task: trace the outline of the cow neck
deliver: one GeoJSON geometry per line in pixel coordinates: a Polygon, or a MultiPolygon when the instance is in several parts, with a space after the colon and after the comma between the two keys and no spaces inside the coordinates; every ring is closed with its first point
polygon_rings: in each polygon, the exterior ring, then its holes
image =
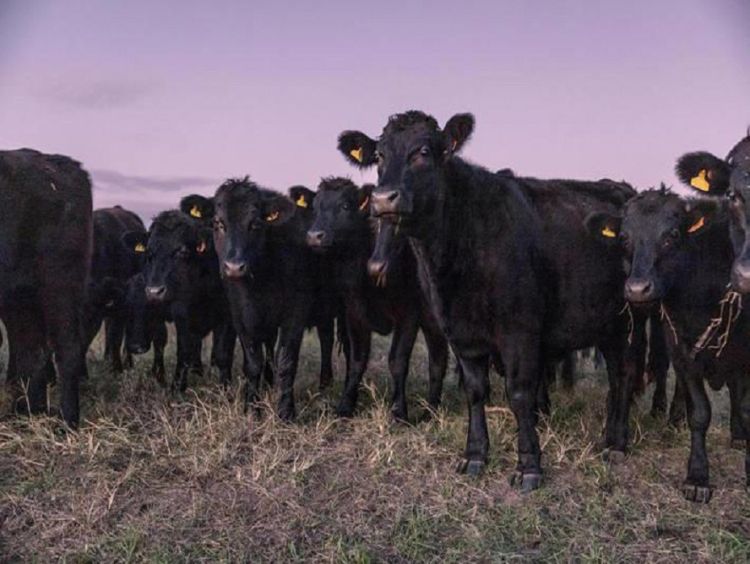
{"type": "Polygon", "coordinates": [[[343,288],[350,287],[359,287],[361,283],[367,279],[367,262],[375,246],[375,235],[367,220],[363,220],[356,230],[349,233],[343,241],[335,241],[330,253],[336,266],[337,275],[335,277],[336,282],[343,288]]]}
{"type": "Polygon", "coordinates": [[[733,257],[725,209],[722,209],[704,234],[697,236],[689,242],[674,278],[675,282],[663,301],[663,305],[671,319],[679,338],[691,346],[720,311],[720,303],[726,294],[733,257]]]}

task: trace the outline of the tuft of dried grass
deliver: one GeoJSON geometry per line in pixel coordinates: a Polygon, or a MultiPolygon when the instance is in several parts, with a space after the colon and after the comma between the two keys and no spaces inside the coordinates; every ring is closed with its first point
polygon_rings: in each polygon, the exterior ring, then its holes
{"type": "Polygon", "coordinates": [[[121,376],[110,375],[94,353],[85,392],[84,421],[78,433],[61,433],[58,422],[49,418],[4,417],[0,422],[0,553],[8,560],[135,561],[395,561],[602,560],[665,562],[678,560],[723,561],[750,559],[750,504],[743,488],[742,454],[727,448],[725,421],[710,433],[712,478],[717,490],[709,507],[698,507],[682,500],[677,487],[683,478],[688,443],[685,430],[672,430],[637,408],[632,427],[632,454],[617,468],[604,463],[596,450],[604,419],[605,383],[589,366],[573,394],[554,393],[552,416],[539,424],[546,483],[540,491],[523,497],[507,483],[515,463],[516,422],[497,393],[488,412],[492,457],[485,476],[476,480],[454,474],[455,463],[464,446],[466,427],[465,403],[452,375],[446,383],[445,405],[423,422],[426,364],[423,344],[415,351],[410,385],[412,424],[395,424],[389,415],[386,341],[377,340],[357,417],[341,421],[331,415],[338,389],[322,395],[314,391],[317,377],[316,342],[306,342],[297,390],[299,421],[285,424],[273,416],[274,393],[265,393],[258,412],[244,413],[238,388],[224,393],[208,374],[180,397],[163,392],[148,376],[148,358],[137,359],[136,367],[121,376]]]}

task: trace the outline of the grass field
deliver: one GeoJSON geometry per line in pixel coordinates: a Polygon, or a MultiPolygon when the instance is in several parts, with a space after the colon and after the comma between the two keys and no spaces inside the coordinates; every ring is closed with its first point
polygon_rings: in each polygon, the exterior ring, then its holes
{"type": "MultiPolygon", "coordinates": [[[[267,411],[261,416],[243,414],[241,403],[221,392],[209,374],[182,397],[169,396],[147,377],[151,353],[137,359],[135,368],[118,377],[108,373],[101,361],[101,342],[90,356],[90,379],[84,390],[84,421],[79,432],[64,434],[54,419],[11,417],[5,400],[0,425],[0,555],[7,561],[128,562],[218,561],[411,562],[505,561],[722,562],[750,560],[750,500],[744,489],[744,453],[729,448],[726,394],[714,394],[714,423],[708,440],[715,498],[705,507],[683,501],[679,491],[687,461],[687,430],[674,430],[648,415],[648,397],[640,399],[633,415],[631,455],[618,467],[603,463],[594,446],[601,432],[606,389],[602,376],[586,365],[574,393],[555,392],[551,418],[540,426],[546,482],[541,490],[522,497],[507,483],[515,461],[515,425],[495,379],[490,413],[491,461],[484,476],[474,481],[453,472],[465,442],[466,410],[452,371],[446,379],[444,407],[430,420],[408,425],[391,423],[387,406],[386,340],[377,340],[358,415],[352,420],[338,420],[330,413],[341,384],[321,395],[317,393],[317,340],[308,337],[298,379],[298,422],[284,425],[267,411]]],[[[414,353],[409,387],[411,416],[416,422],[424,409],[418,400],[426,394],[426,363],[422,343],[414,353]]],[[[341,378],[343,362],[337,359],[337,379],[341,378]]]]}

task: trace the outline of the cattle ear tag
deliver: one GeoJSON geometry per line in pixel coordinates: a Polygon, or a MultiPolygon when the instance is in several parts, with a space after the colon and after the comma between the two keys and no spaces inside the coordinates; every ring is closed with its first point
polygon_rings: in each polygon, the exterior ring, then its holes
{"type": "Polygon", "coordinates": [[[202,254],[206,251],[207,247],[207,242],[203,240],[202,239],[196,248],[197,253],[202,254]]]}
{"type": "Polygon", "coordinates": [[[608,226],[604,226],[604,227],[601,231],[602,236],[609,238],[613,238],[616,237],[616,234],[614,230],[613,230],[608,226]]]}
{"type": "Polygon", "coordinates": [[[192,217],[199,218],[203,217],[201,211],[197,205],[195,205],[190,209],[189,213],[192,217]]]}
{"type": "Polygon", "coordinates": [[[703,216],[702,216],[686,231],[689,233],[693,233],[699,230],[704,227],[705,223],[705,220],[703,216]]]}
{"type": "Polygon", "coordinates": [[[304,195],[301,194],[297,200],[295,202],[297,206],[303,208],[307,208],[308,204],[304,196],[304,195]]]}
{"type": "Polygon", "coordinates": [[[278,211],[274,211],[265,218],[266,222],[270,223],[276,221],[279,217],[280,213],[278,211]]]}
{"type": "Polygon", "coordinates": [[[363,159],[363,150],[360,146],[359,148],[351,150],[349,153],[354,159],[361,163],[363,159]]]}
{"type": "Polygon", "coordinates": [[[134,250],[137,253],[144,253],[146,250],[146,248],[144,244],[139,242],[135,245],[134,250]]]}
{"type": "Polygon", "coordinates": [[[369,203],[370,199],[369,195],[368,195],[359,206],[359,210],[364,211],[367,207],[369,203]]]}
{"type": "Polygon", "coordinates": [[[697,175],[690,179],[690,185],[695,188],[702,191],[707,192],[710,190],[710,185],[707,179],[708,173],[706,169],[701,169],[697,175]]]}

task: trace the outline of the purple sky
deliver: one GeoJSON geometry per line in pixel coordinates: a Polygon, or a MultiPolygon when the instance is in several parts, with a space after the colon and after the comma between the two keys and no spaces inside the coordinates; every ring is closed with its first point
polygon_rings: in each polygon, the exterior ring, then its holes
{"type": "Polygon", "coordinates": [[[298,183],[314,187],[321,175],[346,174],[359,181],[373,177],[350,168],[334,148],[338,132],[358,128],[376,137],[389,114],[413,108],[429,111],[443,124],[455,112],[472,111],[478,120],[475,135],[463,155],[490,168],[512,167],[518,174],[557,177],[625,179],[642,188],[663,180],[675,184],[672,169],[676,157],[688,150],[708,149],[723,157],[750,124],[750,3],[746,0],[642,0],[610,3],[599,0],[493,1],[259,2],[44,0],[0,0],[0,148],[28,147],[67,154],[83,162],[94,176],[96,206],[121,203],[148,218],[159,209],[175,206],[180,195],[192,192],[208,194],[226,177],[249,174],[261,184],[281,190],[298,183]]]}

